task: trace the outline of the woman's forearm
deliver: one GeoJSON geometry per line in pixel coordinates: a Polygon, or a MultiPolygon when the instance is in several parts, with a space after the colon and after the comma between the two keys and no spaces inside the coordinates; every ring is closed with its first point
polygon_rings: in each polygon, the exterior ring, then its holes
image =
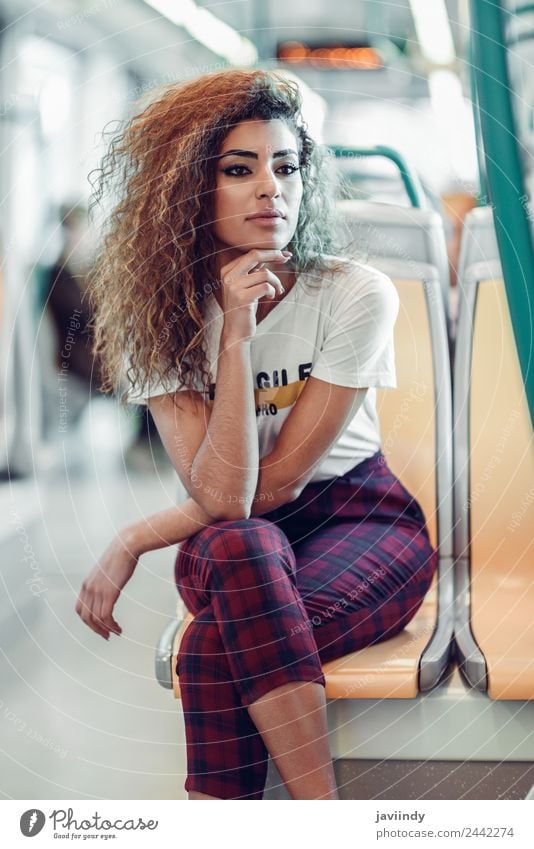
{"type": "Polygon", "coordinates": [[[133,553],[139,556],[147,552],[176,544],[190,537],[217,520],[209,514],[192,498],[188,498],[182,504],[176,505],[139,521],[125,528],[121,533],[121,537],[133,553]]]}
{"type": "Polygon", "coordinates": [[[223,328],[220,342],[215,397],[206,434],[195,456],[191,471],[192,479],[201,482],[197,497],[202,507],[213,516],[220,519],[241,517],[247,505],[252,504],[258,481],[259,453],[253,382],[250,361],[250,340],[233,341],[231,336],[225,333],[223,328]]]}
{"type": "MultiPolygon", "coordinates": [[[[181,504],[156,513],[125,528],[120,535],[130,552],[138,556],[147,552],[179,543],[219,520],[209,514],[192,498],[189,498],[181,504]]],[[[264,492],[258,492],[253,498],[252,516],[258,516],[276,509],[294,498],[295,494],[284,490],[267,488],[264,492]]]]}

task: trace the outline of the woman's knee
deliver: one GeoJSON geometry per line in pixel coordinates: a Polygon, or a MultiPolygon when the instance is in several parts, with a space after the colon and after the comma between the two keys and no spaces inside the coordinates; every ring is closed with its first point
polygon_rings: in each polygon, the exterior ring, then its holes
{"type": "MultiPolygon", "coordinates": [[[[295,582],[296,578],[296,562],[294,552],[284,532],[275,523],[257,517],[247,519],[221,520],[205,528],[189,541],[187,540],[183,550],[181,545],[176,566],[177,574],[185,570],[191,573],[191,564],[187,562],[189,558],[198,558],[202,561],[201,568],[215,576],[217,584],[228,580],[244,581],[248,584],[260,585],[273,582],[276,571],[282,571],[295,582]]],[[[204,581],[209,580],[206,574],[204,581]]]]}
{"type": "Polygon", "coordinates": [[[175,582],[179,593],[189,609],[195,612],[209,602],[209,590],[225,584],[228,580],[252,586],[272,582],[278,572],[283,571],[295,584],[296,580],[296,560],[288,539],[278,526],[267,520],[255,517],[250,519],[227,520],[215,522],[180,543],[174,567],[175,582]]]}
{"type": "Polygon", "coordinates": [[[286,552],[290,547],[289,541],[283,531],[273,522],[257,517],[239,519],[221,520],[214,522],[180,544],[179,551],[184,554],[192,553],[202,557],[214,557],[218,559],[238,559],[249,551],[262,554],[282,550],[286,552]]]}

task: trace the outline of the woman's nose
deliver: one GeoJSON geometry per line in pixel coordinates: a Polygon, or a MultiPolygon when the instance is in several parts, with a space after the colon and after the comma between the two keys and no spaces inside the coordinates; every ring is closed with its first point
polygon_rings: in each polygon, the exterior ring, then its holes
{"type": "Polygon", "coordinates": [[[280,188],[279,183],[275,175],[272,173],[266,173],[263,177],[259,177],[256,188],[256,193],[258,197],[276,197],[280,195],[280,188]]]}

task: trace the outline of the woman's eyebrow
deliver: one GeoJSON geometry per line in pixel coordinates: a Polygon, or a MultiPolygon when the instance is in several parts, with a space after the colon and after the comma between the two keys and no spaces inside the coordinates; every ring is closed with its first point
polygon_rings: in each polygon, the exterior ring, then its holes
{"type": "MultiPolygon", "coordinates": [[[[256,152],[238,149],[235,149],[228,151],[215,158],[220,159],[227,156],[232,155],[237,155],[249,158],[258,159],[258,155],[256,152]]],[[[286,156],[290,154],[295,154],[293,155],[298,156],[297,152],[291,149],[286,149],[277,151],[273,154],[273,158],[278,158],[286,156]]]]}

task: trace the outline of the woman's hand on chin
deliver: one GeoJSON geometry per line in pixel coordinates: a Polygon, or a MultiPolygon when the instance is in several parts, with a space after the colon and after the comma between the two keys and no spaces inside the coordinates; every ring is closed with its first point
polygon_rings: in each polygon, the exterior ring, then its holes
{"type": "Polygon", "coordinates": [[[99,561],[83,582],[75,609],[77,613],[88,626],[98,634],[109,640],[110,631],[120,636],[122,630],[112,615],[114,606],[124,586],[132,576],[138,562],[139,555],[134,551],[126,533],[121,532],[112,541],[102,555],[99,561]]]}

